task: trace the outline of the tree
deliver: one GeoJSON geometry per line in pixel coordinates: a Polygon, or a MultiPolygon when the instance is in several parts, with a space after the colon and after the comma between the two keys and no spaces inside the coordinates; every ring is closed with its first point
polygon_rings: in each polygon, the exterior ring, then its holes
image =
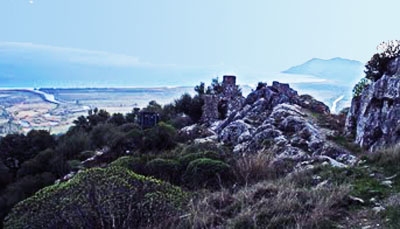
{"type": "Polygon", "coordinates": [[[120,126],[126,123],[126,120],[123,114],[119,113],[114,113],[108,121],[108,123],[115,124],[113,125],[120,126]]]}
{"type": "Polygon", "coordinates": [[[390,40],[392,41],[383,42],[379,45],[377,47],[378,53],[374,54],[370,60],[369,60],[365,66],[366,70],[365,72],[366,74],[366,78],[374,82],[381,78],[385,73],[387,70],[387,65],[391,59],[395,58],[399,56],[400,56],[400,40],[390,40]]]}
{"type": "Polygon", "coordinates": [[[198,95],[201,96],[205,94],[206,93],[205,89],[205,85],[204,82],[201,82],[200,85],[195,86],[194,91],[195,89],[195,93],[196,91],[198,95]]]}

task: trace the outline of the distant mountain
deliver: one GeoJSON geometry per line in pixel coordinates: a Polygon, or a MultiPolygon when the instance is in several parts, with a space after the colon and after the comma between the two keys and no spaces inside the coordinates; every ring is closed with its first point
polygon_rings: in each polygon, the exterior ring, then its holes
{"type": "Polygon", "coordinates": [[[292,67],[282,72],[282,73],[297,76],[300,78],[304,78],[304,76],[314,76],[324,81],[320,82],[309,82],[290,84],[301,94],[309,94],[328,105],[332,112],[336,113],[345,107],[349,107],[352,97],[352,89],[354,86],[364,74],[364,64],[358,61],[341,58],[336,57],[328,60],[314,58],[300,65],[292,67]]]}
{"type": "Polygon", "coordinates": [[[322,59],[314,58],[300,65],[292,67],[284,71],[282,73],[301,75],[309,75],[332,81],[336,83],[343,84],[347,85],[359,80],[363,74],[364,64],[358,61],[341,58],[335,58],[326,60],[322,59]]]}

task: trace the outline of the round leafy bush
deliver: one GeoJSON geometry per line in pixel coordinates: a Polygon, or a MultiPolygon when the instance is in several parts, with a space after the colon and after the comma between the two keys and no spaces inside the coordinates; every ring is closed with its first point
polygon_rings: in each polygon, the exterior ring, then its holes
{"type": "Polygon", "coordinates": [[[146,160],[141,159],[143,158],[128,156],[124,156],[120,157],[111,163],[110,166],[118,166],[126,168],[136,173],[141,174],[145,174],[146,164],[146,160]]]}
{"type": "Polygon", "coordinates": [[[231,174],[232,174],[230,165],[218,160],[215,160],[207,158],[200,158],[190,162],[186,169],[185,174],[184,172],[183,178],[186,184],[191,188],[202,187],[217,188],[221,185],[231,182],[231,174]]]}
{"type": "Polygon", "coordinates": [[[221,157],[218,153],[211,151],[204,151],[206,152],[190,153],[184,154],[178,158],[178,160],[182,166],[186,168],[190,162],[200,158],[206,158],[218,160],[222,158],[221,157]]]}
{"type": "Polygon", "coordinates": [[[166,181],[171,181],[169,182],[175,183],[179,181],[179,173],[181,166],[176,160],[168,159],[157,158],[148,162],[146,165],[147,174],[166,181]]]}
{"type": "Polygon", "coordinates": [[[31,197],[17,204],[6,218],[4,222],[5,228],[136,228],[168,226],[166,222],[173,222],[181,212],[181,207],[186,202],[187,196],[181,189],[164,182],[133,173],[123,167],[112,166],[104,169],[96,168],[87,170],[78,174],[69,181],[44,188],[31,197]]]}

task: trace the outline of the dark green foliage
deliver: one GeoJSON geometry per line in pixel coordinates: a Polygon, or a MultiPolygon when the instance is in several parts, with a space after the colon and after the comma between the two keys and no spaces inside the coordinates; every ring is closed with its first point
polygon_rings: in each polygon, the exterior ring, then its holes
{"type": "Polygon", "coordinates": [[[176,100],[175,101],[175,108],[178,114],[179,113],[183,113],[189,116],[194,122],[198,122],[200,120],[202,113],[202,106],[204,105],[204,101],[200,95],[197,95],[192,98],[189,94],[183,94],[180,99],[176,100]]]}
{"type": "Polygon", "coordinates": [[[210,85],[207,89],[207,94],[221,94],[223,92],[223,88],[221,83],[218,78],[218,77],[214,78],[212,80],[211,87],[210,85]]]}
{"type": "Polygon", "coordinates": [[[55,146],[55,142],[54,137],[50,135],[48,131],[40,130],[31,130],[26,136],[21,134],[10,134],[0,139],[0,158],[6,166],[13,170],[17,170],[21,163],[35,156],[39,152],[47,148],[51,148],[55,146]]]}
{"type": "Polygon", "coordinates": [[[146,112],[150,112],[159,113],[159,115],[162,111],[162,106],[155,101],[153,100],[151,101],[150,101],[148,105],[142,110],[146,112]]]}
{"type": "Polygon", "coordinates": [[[108,120],[107,122],[113,124],[117,126],[120,126],[126,123],[126,120],[123,114],[119,113],[114,113],[108,120]]]}
{"type": "Polygon", "coordinates": [[[33,175],[45,172],[46,171],[51,171],[50,162],[56,157],[56,153],[52,149],[48,149],[39,153],[33,158],[24,162],[21,166],[17,173],[17,177],[23,177],[27,175],[33,175]]]}
{"type": "Polygon", "coordinates": [[[110,118],[110,114],[106,111],[102,109],[98,110],[96,107],[94,110],[90,110],[87,118],[91,128],[99,124],[104,123],[110,118]]]}
{"type": "MultiPolygon", "coordinates": [[[[46,172],[41,174],[33,175],[28,175],[22,178],[15,182],[8,185],[3,191],[0,196],[0,217],[1,221],[6,215],[12,207],[20,201],[30,196],[40,189],[47,186],[52,184],[56,179],[54,175],[50,173],[46,172]]],[[[1,228],[1,223],[0,226],[1,228]]]]}
{"type": "Polygon", "coordinates": [[[390,59],[382,55],[377,53],[378,54],[374,54],[372,58],[369,60],[365,66],[366,70],[365,69],[366,78],[374,82],[381,78],[385,72],[386,71],[386,67],[390,59]]]}
{"type": "Polygon", "coordinates": [[[146,160],[143,159],[143,158],[128,156],[124,156],[122,157],[121,157],[112,162],[109,166],[118,166],[126,168],[136,173],[144,175],[146,170],[146,160]]]}
{"type": "Polygon", "coordinates": [[[100,124],[94,127],[90,133],[90,137],[92,148],[101,148],[105,146],[109,146],[111,148],[115,146],[124,135],[119,131],[115,125],[109,123],[107,124],[100,124]]]}
{"type": "Polygon", "coordinates": [[[39,152],[48,148],[53,148],[56,144],[56,142],[53,136],[51,136],[49,132],[44,130],[32,130],[28,132],[27,137],[29,141],[30,149],[31,152],[39,152]]]}
{"type": "Polygon", "coordinates": [[[180,163],[178,161],[171,159],[167,159],[157,158],[150,161],[146,164],[146,167],[147,175],[153,176],[159,179],[166,181],[168,181],[175,184],[179,183],[180,179],[179,180],[180,175],[181,167],[180,163]]]}
{"type": "Polygon", "coordinates": [[[178,160],[183,167],[186,168],[189,164],[191,162],[197,159],[202,158],[207,158],[217,160],[223,159],[222,158],[219,154],[212,151],[206,151],[204,152],[190,153],[184,154],[178,158],[178,160]]]}
{"type": "Polygon", "coordinates": [[[7,217],[5,221],[5,228],[128,228],[153,227],[157,226],[172,227],[165,222],[173,222],[181,212],[181,207],[186,201],[186,194],[178,188],[163,182],[138,175],[118,166],[114,166],[104,169],[91,169],[78,174],[70,181],[45,188],[26,200],[18,204],[7,217]]]}
{"type": "Polygon", "coordinates": [[[5,188],[6,186],[6,185],[10,183],[12,179],[12,175],[9,168],[0,160],[0,193],[4,186],[5,188]]]}
{"type": "Polygon", "coordinates": [[[155,127],[148,129],[144,131],[144,146],[143,150],[156,150],[169,149],[176,145],[175,141],[176,131],[174,127],[163,122],[159,122],[155,127]]]}
{"type": "Polygon", "coordinates": [[[370,82],[371,81],[366,78],[362,78],[354,87],[352,91],[353,93],[353,97],[357,97],[361,96],[362,92],[367,88],[370,83],[370,82]]]}
{"type": "Polygon", "coordinates": [[[185,182],[188,186],[193,188],[197,187],[202,187],[217,188],[231,181],[232,175],[231,167],[227,164],[221,161],[207,158],[200,158],[190,162],[186,169],[185,174],[184,172],[183,178],[185,182]]]}
{"type": "Polygon", "coordinates": [[[196,85],[194,89],[195,92],[200,96],[204,95],[206,93],[205,88],[205,83],[203,82],[201,82],[200,85],[196,85]]]}
{"type": "Polygon", "coordinates": [[[132,123],[128,123],[124,124],[118,127],[118,130],[122,132],[127,133],[131,131],[132,130],[140,130],[140,126],[136,124],[132,123]]]}
{"type": "Polygon", "coordinates": [[[78,132],[74,132],[64,135],[60,138],[56,147],[56,152],[67,159],[71,159],[75,157],[81,152],[92,149],[91,148],[91,140],[89,134],[85,132],[81,131],[76,131],[78,132]]]}

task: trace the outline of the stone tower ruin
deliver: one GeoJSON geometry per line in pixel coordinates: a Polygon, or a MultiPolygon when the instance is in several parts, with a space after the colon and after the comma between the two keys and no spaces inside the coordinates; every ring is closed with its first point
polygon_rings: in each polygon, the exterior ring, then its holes
{"type": "Polygon", "coordinates": [[[204,95],[203,98],[204,102],[202,118],[202,122],[207,123],[211,123],[221,118],[220,115],[219,108],[225,109],[225,115],[229,115],[236,109],[241,107],[243,103],[244,99],[241,94],[240,90],[236,84],[236,76],[230,75],[224,75],[222,85],[222,93],[214,95],[204,95]]]}

